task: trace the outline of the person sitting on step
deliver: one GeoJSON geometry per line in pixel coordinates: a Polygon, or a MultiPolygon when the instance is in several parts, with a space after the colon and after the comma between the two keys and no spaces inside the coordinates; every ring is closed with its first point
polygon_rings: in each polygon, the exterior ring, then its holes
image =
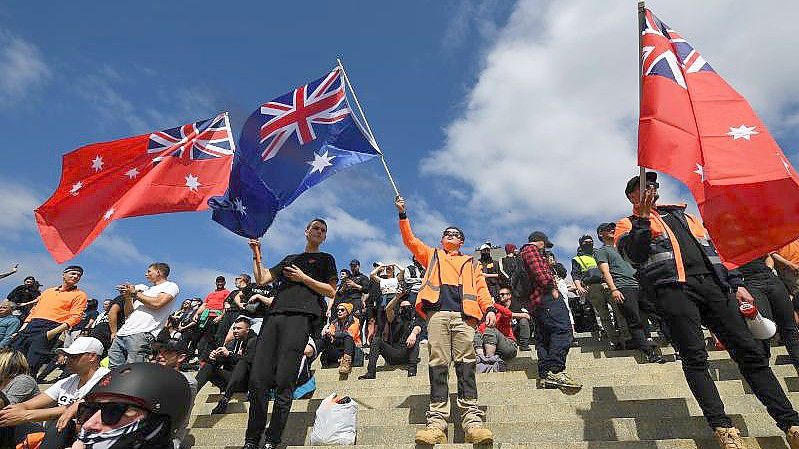
{"type": "Polygon", "coordinates": [[[340,374],[349,374],[351,371],[353,358],[355,353],[355,348],[361,346],[360,331],[360,323],[358,319],[352,315],[353,304],[349,303],[340,303],[336,309],[336,319],[328,325],[327,329],[323,332],[321,356],[321,362],[323,367],[327,367],[338,365],[340,374]]]}
{"type": "Polygon", "coordinates": [[[485,321],[481,322],[475,335],[474,340],[475,351],[479,357],[485,357],[489,358],[498,355],[504,362],[517,356],[518,349],[511,322],[515,315],[522,315],[513,313],[510,309],[512,293],[510,289],[506,287],[502,287],[499,291],[499,303],[493,304],[497,312],[497,321],[495,327],[487,327],[485,321]]]}
{"type": "Polygon", "coordinates": [[[370,348],[369,359],[366,373],[358,379],[375,379],[377,362],[381,354],[388,365],[399,365],[408,364],[408,377],[416,376],[419,353],[419,337],[425,324],[416,312],[413,304],[407,299],[407,295],[398,296],[386,306],[386,316],[389,323],[387,339],[379,338],[374,339],[370,348]]]}

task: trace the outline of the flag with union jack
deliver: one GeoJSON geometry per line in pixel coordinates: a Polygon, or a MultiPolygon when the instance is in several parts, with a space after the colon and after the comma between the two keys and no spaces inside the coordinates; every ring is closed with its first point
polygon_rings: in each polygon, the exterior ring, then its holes
{"type": "Polygon", "coordinates": [[[271,224],[277,212],[289,205],[306,190],[345,168],[370,160],[380,154],[371,140],[356,121],[347,102],[345,84],[340,67],[324,76],[261,105],[246,121],[239,140],[239,148],[235,155],[228,190],[224,196],[212,198],[208,203],[214,211],[213,219],[237,234],[251,238],[257,238],[263,235],[271,224]]]}
{"type": "Polygon", "coordinates": [[[731,265],[740,265],[784,245],[799,236],[799,178],[779,147],[747,101],[726,82],[682,35],[664,23],[647,9],[641,24],[641,83],[642,89],[639,128],[638,159],[641,166],[663,171],[685,183],[694,196],[705,224],[722,258],[731,265]]]}

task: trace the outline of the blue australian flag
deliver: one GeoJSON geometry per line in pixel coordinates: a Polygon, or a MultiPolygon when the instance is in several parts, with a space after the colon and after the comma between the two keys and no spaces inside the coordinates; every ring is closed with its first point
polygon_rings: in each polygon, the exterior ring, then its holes
{"type": "Polygon", "coordinates": [[[305,191],[330,176],[350,166],[370,160],[380,154],[356,122],[348,105],[340,67],[327,75],[264,104],[247,119],[241,134],[238,149],[235,154],[226,196],[210,198],[209,205],[213,210],[213,220],[237,234],[249,238],[259,238],[267,231],[278,211],[288,206],[305,191]]]}

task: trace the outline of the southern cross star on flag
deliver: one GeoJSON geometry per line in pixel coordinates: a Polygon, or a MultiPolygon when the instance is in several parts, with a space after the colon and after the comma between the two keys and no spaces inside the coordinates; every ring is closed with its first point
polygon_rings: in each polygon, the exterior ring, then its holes
{"type": "Polygon", "coordinates": [[[694,196],[707,229],[724,261],[729,265],[741,265],[780,247],[799,236],[799,178],[786,157],[746,100],[719,76],[706,60],[677,32],[666,25],[647,9],[641,25],[642,41],[642,92],[640,113],[638,155],[639,165],[665,172],[686,184],[694,196]]]}
{"type": "Polygon", "coordinates": [[[341,69],[337,68],[324,76],[264,104],[251,114],[244,126],[239,141],[239,148],[235,155],[228,190],[223,196],[213,198],[208,202],[213,211],[213,220],[235,233],[248,238],[259,238],[267,231],[278,211],[288,206],[305,191],[332,175],[348,167],[370,160],[380,154],[354,118],[348,105],[341,69]]]}
{"type": "Polygon", "coordinates": [[[61,181],[52,196],[35,211],[38,228],[47,249],[58,264],[71,259],[95,240],[98,235],[114,220],[127,217],[184,211],[197,211],[206,209],[208,199],[225,191],[235,148],[227,113],[223,113],[213,118],[161,131],[113,141],[86,145],[63,156],[61,181]]]}

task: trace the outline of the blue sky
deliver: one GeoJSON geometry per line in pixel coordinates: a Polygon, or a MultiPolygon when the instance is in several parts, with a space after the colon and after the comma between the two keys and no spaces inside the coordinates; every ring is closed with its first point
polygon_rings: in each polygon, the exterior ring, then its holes
{"type": "MultiPolygon", "coordinates": [[[[138,2],[134,9],[103,1],[81,4],[16,2],[0,6],[0,115],[10,138],[1,167],[0,266],[22,263],[20,275],[0,281],[0,289],[10,290],[26,273],[55,284],[61,271],[46,254],[30,211],[47,198],[58,183],[61,155],[81,145],[164,129],[229,111],[235,134],[257,105],[324,74],[341,55],[402,192],[408,198],[411,218],[419,234],[433,244],[445,224],[456,223],[465,227],[470,247],[485,241],[521,243],[532,229],[546,230],[558,244],[561,257],[569,257],[580,234],[626,213],[628,206],[620,191],[635,170],[637,40],[634,2],[452,1],[399,2],[239,2],[221,7],[215,2],[138,2]]],[[[799,63],[789,58],[799,40],[784,17],[796,6],[754,10],[745,2],[695,2],[662,0],[649,3],[662,19],[683,33],[723,77],[750,100],[794,162],[795,158],[799,63]]],[[[169,262],[184,296],[204,295],[212,288],[214,276],[250,270],[247,243],[211,221],[209,211],[126,219],[112,224],[98,241],[73,260],[87,269],[83,284],[92,297],[105,298],[119,281],[141,282],[147,263],[157,260],[169,262]]],[[[301,227],[310,216],[326,216],[331,224],[326,248],[342,267],[354,256],[365,262],[402,260],[406,253],[397,235],[391,191],[379,162],[373,160],[312,188],[280,215],[264,240],[267,263],[302,248],[301,227]]],[[[666,197],[688,199],[686,192],[676,183],[665,183],[666,197]]]]}

